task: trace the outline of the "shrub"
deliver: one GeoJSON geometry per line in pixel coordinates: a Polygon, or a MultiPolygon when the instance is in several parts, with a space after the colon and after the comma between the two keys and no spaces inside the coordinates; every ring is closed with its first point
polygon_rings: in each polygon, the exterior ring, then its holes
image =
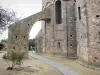
{"type": "Polygon", "coordinates": [[[22,63],[23,58],[24,60],[24,54],[22,53],[13,52],[10,54],[4,54],[3,58],[7,63],[9,66],[7,69],[8,70],[14,70],[12,69],[16,66],[14,65],[19,65],[19,67],[22,63]],[[10,61],[12,64],[10,66],[10,61]]]}

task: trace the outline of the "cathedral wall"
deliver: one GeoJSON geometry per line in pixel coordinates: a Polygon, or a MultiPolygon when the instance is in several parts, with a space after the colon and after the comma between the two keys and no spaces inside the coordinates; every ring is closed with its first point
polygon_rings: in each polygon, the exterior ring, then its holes
{"type": "Polygon", "coordinates": [[[88,50],[89,56],[89,63],[98,67],[100,67],[100,0],[89,0],[85,1],[87,2],[88,18],[88,22],[89,32],[88,30],[89,36],[89,52],[88,50]]]}
{"type": "MultiPolygon", "coordinates": [[[[42,29],[44,37],[44,44],[43,42],[45,50],[49,48],[51,50],[50,48],[54,47],[53,48],[56,53],[64,53],[65,56],[70,56],[68,57],[72,58],[77,56],[77,52],[76,49],[77,51],[76,47],[77,49],[76,40],[76,22],[75,17],[76,19],[75,14],[75,2],[73,0],[65,1],[67,0],[53,0],[55,1],[49,0],[43,0],[43,9],[50,7],[51,7],[51,21],[48,22],[48,21],[43,22],[42,24],[43,28],[44,28],[46,29],[42,29]],[[57,17],[58,14],[57,15],[57,10],[59,10],[60,6],[59,8],[57,8],[56,3],[58,1],[61,3],[61,7],[60,11],[61,10],[59,13],[61,13],[61,17],[58,18],[61,18],[61,23],[57,23],[56,21],[57,17]],[[52,44],[49,44],[50,43],[52,44]],[[45,48],[46,47],[48,48],[45,48]]],[[[60,17],[60,14],[59,15],[60,17]]]]}
{"type": "Polygon", "coordinates": [[[56,1],[58,0],[56,0],[54,4],[55,9],[54,10],[54,17],[55,15],[54,20],[54,33],[55,43],[54,41],[56,51],[62,53],[64,53],[65,56],[67,56],[67,36],[66,29],[67,29],[66,26],[67,28],[66,23],[66,1],[61,0],[61,13],[62,23],[58,24],[56,22],[56,17],[57,19],[56,14],[57,14],[56,11],[56,1]],[[59,46],[59,44],[60,44],[60,45],[59,46]]]}
{"type": "Polygon", "coordinates": [[[100,66],[99,61],[100,63],[100,36],[99,38],[100,34],[100,9],[99,11],[100,5],[100,0],[77,0],[76,4],[77,20],[77,44],[78,42],[77,46],[78,44],[77,48],[78,52],[77,56],[78,54],[78,59],[83,62],[89,65],[96,66],[96,67],[100,67],[99,64],[100,66]],[[79,13],[79,8],[77,7],[80,7],[80,11],[79,13]],[[81,16],[81,19],[78,17],[81,16]],[[80,13],[81,15],[78,14],[80,13]]]}
{"type": "Polygon", "coordinates": [[[88,61],[88,30],[87,26],[88,28],[87,21],[87,11],[86,4],[84,0],[77,0],[76,3],[76,17],[77,15],[76,25],[77,39],[77,55],[79,60],[83,60],[88,61]]]}

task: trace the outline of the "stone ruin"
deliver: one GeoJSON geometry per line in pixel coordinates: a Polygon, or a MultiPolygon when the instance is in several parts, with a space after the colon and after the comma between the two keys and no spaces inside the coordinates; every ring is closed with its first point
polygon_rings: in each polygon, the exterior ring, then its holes
{"type": "MultiPolygon", "coordinates": [[[[68,58],[75,58],[81,63],[88,66],[99,67],[100,67],[100,0],[42,0],[42,11],[32,15],[14,24],[9,27],[8,44],[8,52],[14,51],[19,52],[24,52],[27,57],[28,55],[28,39],[30,30],[34,24],[36,22],[42,20],[42,27],[41,34],[40,34],[42,39],[37,39],[43,42],[41,43],[42,48],[40,48],[42,51],[42,53],[46,53],[48,54],[52,53],[56,55],[59,55],[64,56],[68,58]]],[[[38,48],[38,43],[37,46],[38,48]]]]}

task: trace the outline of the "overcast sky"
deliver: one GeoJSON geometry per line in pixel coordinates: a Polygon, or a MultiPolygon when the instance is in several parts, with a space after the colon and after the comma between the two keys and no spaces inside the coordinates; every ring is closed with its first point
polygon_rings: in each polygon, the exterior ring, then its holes
{"type": "MultiPolygon", "coordinates": [[[[24,18],[31,15],[36,13],[40,11],[41,11],[42,7],[42,0],[0,0],[0,5],[4,7],[4,8],[11,9],[13,9],[16,13],[17,11],[17,15],[20,16],[22,17],[20,18],[24,18]]],[[[31,31],[29,37],[30,35],[30,39],[33,38],[34,38],[41,28],[41,23],[40,22],[36,22],[36,23],[33,27],[31,31]]],[[[8,35],[7,30],[3,33],[2,37],[0,34],[0,40],[3,39],[7,38],[8,37],[7,33],[8,35]]]]}

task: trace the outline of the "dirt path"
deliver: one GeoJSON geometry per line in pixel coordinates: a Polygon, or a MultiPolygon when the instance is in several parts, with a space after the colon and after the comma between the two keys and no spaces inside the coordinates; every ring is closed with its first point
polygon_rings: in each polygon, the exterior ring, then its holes
{"type": "MultiPolygon", "coordinates": [[[[6,64],[7,63],[3,61],[2,58],[3,53],[0,53],[0,75],[34,75],[32,74],[37,75],[63,75],[61,73],[54,68],[49,65],[45,64],[45,63],[40,61],[36,59],[31,58],[31,56],[29,59],[22,61],[24,62],[22,66],[20,67],[22,68],[17,68],[12,71],[8,71],[5,69],[9,66],[6,64]],[[19,69],[23,68],[22,69],[22,70],[19,69]]],[[[17,67],[17,66],[16,65],[16,67],[17,67]]]]}
{"type": "Polygon", "coordinates": [[[29,52],[29,55],[32,57],[44,62],[47,64],[48,64],[54,67],[55,68],[64,75],[81,75],[79,73],[68,68],[68,67],[61,64],[52,60],[46,58],[36,54],[32,52],[29,52]]]}

